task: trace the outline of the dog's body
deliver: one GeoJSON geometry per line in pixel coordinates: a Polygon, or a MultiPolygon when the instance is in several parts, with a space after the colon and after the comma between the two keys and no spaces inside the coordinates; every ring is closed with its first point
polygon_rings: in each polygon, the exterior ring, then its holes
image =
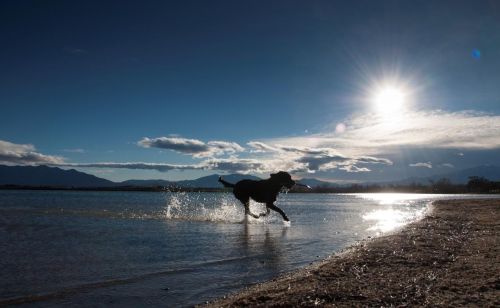
{"type": "Polygon", "coordinates": [[[289,220],[285,213],[278,207],[274,205],[278,195],[282,188],[285,187],[289,189],[296,184],[291,178],[289,173],[281,171],[271,175],[270,179],[256,181],[254,180],[242,180],[234,184],[229,183],[225,181],[220,176],[219,181],[226,187],[233,187],[233,193],[238,200],[245,206],[245,214],[257,218],[268,215],[271,209],[281,214],[285,221],[289,221],[289,220]],[[257,202],[266,204],[267,212],[258,215],[251,213],[249,207],[250,198],[257,202]]]}

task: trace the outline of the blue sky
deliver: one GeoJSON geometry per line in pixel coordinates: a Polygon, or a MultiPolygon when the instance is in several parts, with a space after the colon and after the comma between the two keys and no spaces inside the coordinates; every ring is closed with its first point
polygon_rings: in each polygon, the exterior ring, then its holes
{"type": "Polygon", "coordinates": [[[208,174],[240,172],[264,175],[277,170],[291,171],[298,177],[315,177],[336,181],[357,181],[399,178],[438,173],[479,165],[500,163],[500,5],[495,1],[149,1],[138,3],[123,1],[42,2],[30,1],[10,1],[0,3],[0,34],[2,38],[0,53],[0,99],[2,114],[0,125],[0,164],[48,164],[74,168],[113,180],[142,178],[186,179],[208,174]],[[374,98],[383,87],[397,88],[406,95],[403,108],[384,101],[383,112],[373,106],[374,98]]]}

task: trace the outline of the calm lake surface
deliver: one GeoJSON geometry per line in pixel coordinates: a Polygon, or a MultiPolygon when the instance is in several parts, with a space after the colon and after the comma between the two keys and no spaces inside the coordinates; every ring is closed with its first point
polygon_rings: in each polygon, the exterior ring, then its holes
{"type": "MultiPolygon", "coordinates": [[[[75,306],[188,306],[218,297],[253,283],[266,280],[326,257],[364,238],[390,232],[423,215],[430,201],[438,199],[484,197],[467,195],[363,194],[282,194],[277,203],[291,219],[291,225],[284,224],[280,215],[274,212],[268,218],[243,222],[243,208],[230,193],[73,192],[49,191],[0,191],[0,304],[10,299],[33,300],[24,305],[42,307],[58,305],[75,306]]],[[[265,211],[264,206],[254,203],[250,207],[255,214],[265,211]]]]}

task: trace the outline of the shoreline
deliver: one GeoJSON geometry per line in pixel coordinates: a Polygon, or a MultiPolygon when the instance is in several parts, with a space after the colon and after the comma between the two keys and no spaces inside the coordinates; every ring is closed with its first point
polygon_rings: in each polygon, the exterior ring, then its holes
{"type": "Polygon", "coordinates": [[[238,292],[202,305],[210,307],[259,306],[312,306],[316,305],[357,306],[472,306],[500,306],[500,248],[498,244],[500,236],[500,199],[472,199],[470,200],[447,200],[435,201],[421,220],[409,224],[398,231],[383,236],[365,240],[356,245],[305,268],[289,273],[269,281],[253,285],[238,292]]]}
{"type": "MultiPolygon", "coordinates": [[[[37,186],[10,184],[0,184],[0,191],[66,191],[89,192],[159,192],[202,192],[219,193],[230,192],[227,188],[208,187],[192,187],[170,186],[114,186],[94,187],[50,186],[37,186]]],[[[500,193],[500,189],[484,190],[486,191],[476,190],[469,190],[463,185],[458,184],[454,189],[438,190],[431,187],[425,187],[417,190],[409,188],[405,186],[388,188],[386,187],[377,187],[376,189],[359,187],[351,188],[328,188],[314,187],[311,189],[292,189],[287,193],[302,194],[370,194],[385,193],[418,194],[448,194],[452,195],[457,194],[484,194],[484,195],[500,193]]]]}

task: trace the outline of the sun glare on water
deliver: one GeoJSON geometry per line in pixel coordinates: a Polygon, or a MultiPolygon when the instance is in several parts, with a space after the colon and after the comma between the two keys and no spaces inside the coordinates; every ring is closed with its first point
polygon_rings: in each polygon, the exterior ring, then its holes
{"type": "Polygon", "coordinates": [[[377,231],[377,234],[391,231],[419,218],[426,212],[428,206],[416,209],[413,206],[419,203],[417,201],[430,197],[425,195],[415,194],[385,193],[378,194],[358,194],[361,198],[377,202],[379,209],[375,209],[364,214],[362,218],[370,224],[368,230],[377,231]]]}

